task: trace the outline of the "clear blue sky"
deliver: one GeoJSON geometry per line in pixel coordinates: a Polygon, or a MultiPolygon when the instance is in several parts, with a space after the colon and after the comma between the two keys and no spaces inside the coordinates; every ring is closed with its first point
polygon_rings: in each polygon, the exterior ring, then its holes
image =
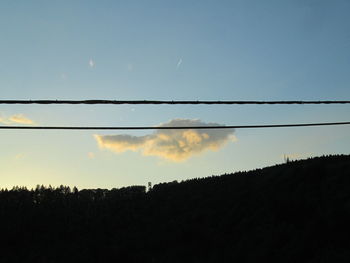
{"type": "MultiPolygon", "coordinates": [[[[195,1],[1,1],[0,6],[0,99],[147,99],[232,100],[295,100],[350,99],[350,1],[195,1]]],[[[151,132],[31,131],[0,131],[0,187],[23,185],[31,187],[37,184],[56,185],[64,184],[81,188],[108,188],[192,178],[256,168],[282,162],[284,154],[299,158],[335,153],[350,153],[350,126],[336,127],[252,130],[235,130],[235,139],[212,135],[194,134],[151,134],[151,132]],[[180,138],[187,138],[193,145],[188,148],[186,156],[180,160],[169,159],[164,152],[164,137],[170,143],[181,145],[180,138]],[[99,145],[95,136],[127,134],[127,137],[116,136],[111,147],[104,142],[99,145]],[[118,147],[125,147],[118,153],[114,152],[118,147]]],[[[0,110],[0,124],[43,125],[156,125],[178,119],[193,120],[230,125],[332,121],[349,121],[350,109],[349,105],[321,106],[63,106],[11,106],[1,105],[0,110]]]]}

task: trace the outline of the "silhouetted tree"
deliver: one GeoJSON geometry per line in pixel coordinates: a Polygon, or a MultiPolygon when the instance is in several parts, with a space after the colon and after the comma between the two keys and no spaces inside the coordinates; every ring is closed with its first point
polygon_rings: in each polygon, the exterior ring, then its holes
{"type": "Polygon", "coordinates": [[[181,182],[176,181],[154,185],[150,191],[146,191],[146,186],[133,186],[116,189],[84,189],[79,191],[76,187],[70,188],[62,185],[57,187],[38,185],[32,190],[17,186],[10,190],[4,189],[0,190],[0,229],[2,244],[1,262],[195,262],[256,262],[264,260],[275,262],[348,262],[350,258],[350,236],[347,230],[350,218],[350,156],[328,156],[289,163],[252,171],[198,179],[193,179],[181,182]]]}

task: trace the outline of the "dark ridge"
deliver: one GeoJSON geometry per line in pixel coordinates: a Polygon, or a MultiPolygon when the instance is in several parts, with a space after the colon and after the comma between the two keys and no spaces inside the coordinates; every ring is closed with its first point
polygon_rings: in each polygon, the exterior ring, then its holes
{"type": "Polygon", "coordinates": [[[56,188],[39,186],[31,190],[21,187],[15,187],[11,190],[0,190],[0,228],[2,247],[0,262],[258,262],[262,261],[281,262],[350,262],[350,237],[348,227],[350,220],[350,155],[338,155],[321,157],[287,163],[257,170],[191,180],[158,184],[148,191],[145,186],[134,186],[113,190],[100,189],[80,190],[63,186],[56,188]]]}

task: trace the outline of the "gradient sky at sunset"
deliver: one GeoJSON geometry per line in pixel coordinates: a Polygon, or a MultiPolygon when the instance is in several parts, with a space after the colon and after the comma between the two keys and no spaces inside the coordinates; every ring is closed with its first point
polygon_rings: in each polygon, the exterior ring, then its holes
{"type": "MultiPolygon", "coordinates": [[[[180,1],[35,1],[0,1],[0,99],[101,99],[134,100],[140,99],[175,100],[350,100],[350,2],[345,0],[325,1],[317,0],[221,1],[188,0],[180,1]]],[[[327,154],[350,153],[350,126],[227,131],[227,133],[186,131],[171,132],[133,131],[12,131],[0,130],[0,187],[47,185],[75,185],[79,188],[109,188],[201,177],[261,167],[282,162],[285,154],[295,159],[327,154]]],[[[213,123],[230,125],[350,121],[350,105],[312,105],[222,106],[184,105],[142,106],[84,105],[78,106],[56,105],[0,105],[0,125],[39,125],[148,126],[184,123],[213,123]]]]}

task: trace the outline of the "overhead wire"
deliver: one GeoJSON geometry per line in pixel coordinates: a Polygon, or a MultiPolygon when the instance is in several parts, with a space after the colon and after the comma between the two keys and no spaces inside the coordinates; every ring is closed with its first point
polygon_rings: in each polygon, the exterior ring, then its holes
{"type": "Polygon", "coordinates": [[[193,129],[245,129],[268,128],[278,128],[299,127],[326,126],[349,125],[350,122],[326,122],[322,123],[305,123],[283,124],[279,124],[245,125],[232,125],[198,126],[143,126],[0,126],[0,129],[15,130],[156,130],[193,129]]]}
{"type": "MultiPolygon", "coordinates": [[[[164,104],[175,105],[185,104],[190,105],[196,105],[200,104],[207,105],[237,105],[254,104],[259,105],[268,104],[272,105],[301,104],[350,104],[350,101],[346,100],[294,100],[264,101],[242,100],[173,100],[102,100],[98,99],[82,100],[59,100],[0,100],[0,104],[42,104],[46,105],[55,104],[70,104],[74,105],[78,104],[93,105],[101,104],[102,105],[122,105],[127,104],[150,105],[160,105],[164,104]]],[[[27,130],[139,130],[172,129],[244,129],[267,128],[277,128],[298,127],[321,126],[349,125],[350,122],[326,122],[322,123],[307,123],[285,124],[242,125],[200,126],[181,126],[177,127],[163,126],[7,126],[0,126],[0,129],[5,129],[12,130],[16,129],[27,130]]]]}
{"type": "Polygon", "coordinates": [[[98,104],[113,105],[133,104],[142,105],[159,105],[163,104],[176,105],[196,105],[200,104],[207,105],[242,105],[249,104],[264,105],[268,104],[272,105],[301,104],[350,104],[350,100],[282,100],[270,101],[248,100],[111,100],[91,99],[89,100],[0,100],[0,104],[43,104],[47,105],[54,104],[79,104],[94,105],[98,104]]]}

